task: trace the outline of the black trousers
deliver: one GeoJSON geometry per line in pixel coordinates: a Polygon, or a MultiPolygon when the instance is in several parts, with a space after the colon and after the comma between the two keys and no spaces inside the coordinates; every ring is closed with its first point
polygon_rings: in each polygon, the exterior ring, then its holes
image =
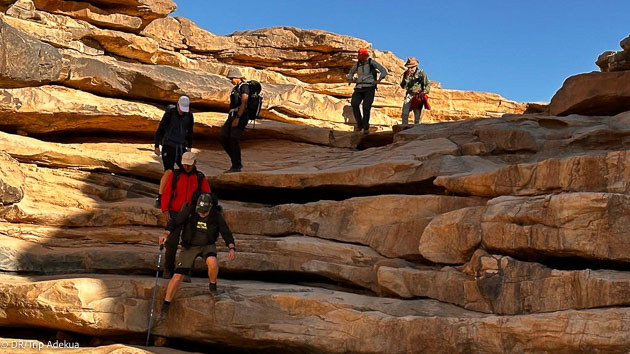
{"type": "Polygon", "coordinates": [[[221,130],[220,139],[222,145],[225,151],[231,160],[231,168],[242,168],[241,153],[240,143],[239,141],[244,131],[244,127],[241,129],[241,121],[237,127],[233,127],[232,124],[234,118],[228,118],[224,124],[221,130]]]}
{"type": "Polygon", "coordinates": [[[369,125],[370,115],[371,109],[375,96],[376,87],[374,85],[373,87],[355,88],[354,92],[351,99],[351,104],[353,111],[354,117],[356,121],[358,129],[369,130],[369,125]],[[360,109],[361,102],[362,103],[363,113],[363,117],[360,109]]]}
{"type": "MultiPolygon", "coordinates": [[[[184,224],[178,226],[167,236],[165,244],[165,258],[164,269],[169,271],[174,272],[175,268],[175,264],[176,256],[177,251],[180,240],[180,235],[182,231],[184,224]]],[[[177,213],[169,210],[169,214],[171,218],[176,218],[177,213]]]]}

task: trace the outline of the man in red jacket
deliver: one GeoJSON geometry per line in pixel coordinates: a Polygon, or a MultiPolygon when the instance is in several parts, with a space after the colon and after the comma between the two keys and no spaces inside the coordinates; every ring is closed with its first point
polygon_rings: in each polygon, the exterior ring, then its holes
{"type": "MultiPolygon", "coordinates": [[[[167,213],[167,219],[175,217],[182,209],[185,203],[191,205],[196,203],[196,199],[202,193],[210,193],[210,188],[206,178],[203,174],[196,169],[196,155],[191,152],[185,152],[182,157],[182,165],[183,169],[171,173],[167,181],[161,200],[161,209],[163,213],[167,213]]],[[[172,277],[175,266],[175,259],[181,231],[181,227],[177,227],[171,231],[166,240],[165,244],[166,248],[165,257],[165,269],[163,275],[164,278],[169,279],[172,277]]]]}

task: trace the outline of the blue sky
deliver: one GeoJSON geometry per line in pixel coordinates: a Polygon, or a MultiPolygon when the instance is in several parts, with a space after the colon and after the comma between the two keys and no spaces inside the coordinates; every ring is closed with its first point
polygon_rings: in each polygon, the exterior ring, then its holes
{"type": "Polygon", "coordinates": [[[330,0],[313,1],[289,0],[251,1],[176,0],[179,8],[173,16],[187,17],[214,34],[228,34],[234,31],[276,26],[294,26],[307,29],[320,29],[361,38],[371,42],[376,49],[391,51],[403,59],[412,55],[417,57],[431,80],[440,81],[445,88],[495,92],[509,99],[525,102],[549,101],[565,79],[573,74],[598,70],[594,62],[598,55],[605,50],[620,50],[619,42],[630,33],[627,17],[630,12],[630,0],[611,0],[603,2],[576,0],[567,1],[553,0],[452,0],[430,1],[330,0]]]}

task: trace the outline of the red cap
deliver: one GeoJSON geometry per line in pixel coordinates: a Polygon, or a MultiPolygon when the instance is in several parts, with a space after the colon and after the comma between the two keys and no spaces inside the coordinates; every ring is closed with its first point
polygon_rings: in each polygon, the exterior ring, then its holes
{"type": "Polygon", "coordinates": [[[369,54],[367,48],[360,48],[358,51],[358,56],[362,56],[364,57],[369,56],[369,54]]]}

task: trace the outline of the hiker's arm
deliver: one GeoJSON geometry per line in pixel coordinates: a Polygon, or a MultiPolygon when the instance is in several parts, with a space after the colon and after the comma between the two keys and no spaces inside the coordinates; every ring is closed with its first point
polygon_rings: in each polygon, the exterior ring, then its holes
{"type": "Polygon", "coordinates": [[[357,70],[358,64],[358,62],[355,62],[355,63],[350,70],[349,75],[348,73],[347,79],[349,83],[353,82],[354,75],[357,70]]]}
{"type": "Polygon", "coordinates": [[[192,112],[190,114],[190,118],[188,126],[186,139],[187,145],[187,151],[191,151],[193,139],[194,119],[192,112]]]}
{"type": "Polygon", "coordinates": [[[165,133],[167,127],[169,123],[170,117],[169,113],[167,108],[160,122],[157,130],[155,134],[154,143],[154,148],[158,148],[161,143],[165,133]]]}
{"type": "Polygon", "coordinates": [[[240,121],[241,118],[244,113],[247,106],[247,103],[249,95],[247,93],[243,93],[242,95],[241,93],[241,104],[238,109],[236,118],[232,121],[232,126],[237,126],[240,121]]]}
{"type": "Polygon", "coordinates": [[[424,71],[423,74],[423,89],[426,94],[429,94],[430,90],[430,82],[428,78],[428,77],[424,71]]]}
{"type": "Polygon", "coordinates": [[[163,191],[161,201],[161,208],[162,212],[167,212],[168,210],[168,206],[169,206],[172,193],[173,186],[172,185],[173,177],[174,173],[171,173],[168,178],[167,182],[163,191]]]}
{"type": "Polygon", "coordinates": [[[386,68],[376,61],[374,60],[372,60],[372,62],[376,68],[380,73],[380,75],[377,81],[382,81],[388,74],[388,72],[386,68]]]}
{"type": "Polygon", "coordinates": [[[176,216],[169,221],[169,225],[172,221],[173,225],[173,229],[178,226],[184,223],[189,215],[190,215],[196,206],[197,205],[186,202],[184,206],[180,212],[176,214],[176,216]]]}
{"type": "Polygon", "coordinates": [[[403,74],[402,79],[400,85],[401,88],[405,89],[408,81],[409,74],[407,69],[403,74]]]}
{"type": "Polygon", "coordinates": [[[244,113],[247,106],[247,103],[249,95],[247,93],[243,93],[241,96],[241,104],[238,110],[237,116],[240,118],[244,113]]]}
{"type": "Polygon", "coordinates": [[[216,216],[217,218],[217,222],[219,231],[227,247],[235,247],[235,241],[233,237],[233,235],[223,216],[222,211],[218,211],[216,216]]]}

